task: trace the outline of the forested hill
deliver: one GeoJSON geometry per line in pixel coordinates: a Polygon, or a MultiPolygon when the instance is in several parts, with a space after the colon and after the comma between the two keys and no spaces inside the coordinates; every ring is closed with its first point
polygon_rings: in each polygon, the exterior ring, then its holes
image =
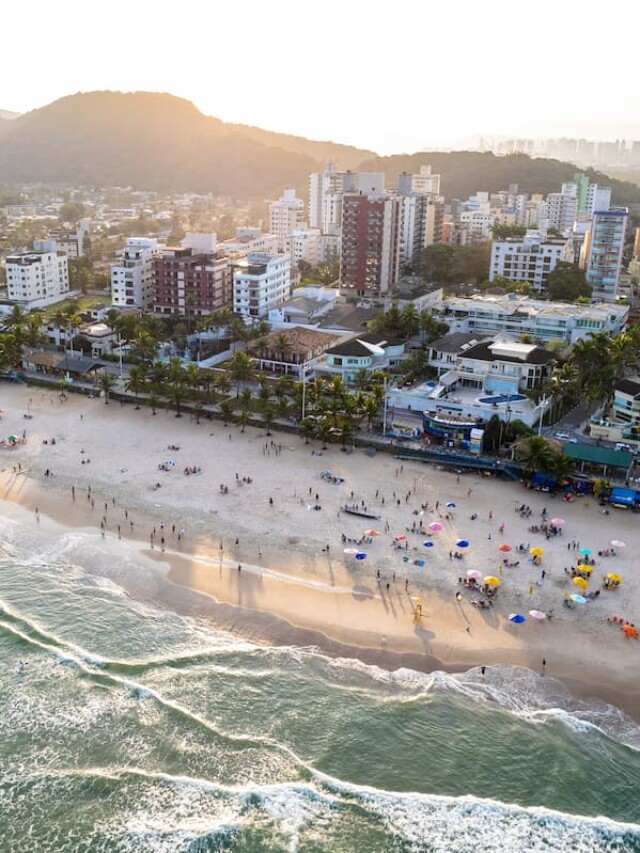
{"type": "Polygon", "coordinates": [[[93,92],[65,97],[45,107],[0,123],[0,180],[8,183],[31,182],[62,183],[96,186],[124,186],[163,191],[209,191],[238,198],[257,199],[280,196],[284,188],[291,186],[306,194],[309,172],[318,169],[329,159],[339,162],[343,168],[354,168],[364,159],[373,156],[373,152],[328,142],[320,142],[229,123],[202,114],[191,102],[170,95],[150,93],[93,92]]]}
{"type": "Polygon", "coordinates": [[[388,185],[402,172],[417,173],[421,165],[431,164],[433,173],[441,174],[441,192],[448,201],[453,198],[466,199],[477,191],[496,191],[507,188],[512,183],[517,183],[520,192],[545,194],[560,191],[562,182],[571,181],[576,171],[582,171],[589,175],[591,181],[612,188],[612,203],[619,205],[640,203],[640,187],[630,182],[613,179],[607,175],[592,169],[581,169],[572,164],[552,159],[534,158],[519,154],[499,156],[489,153],[461,151],[457,152],[423,152],[410,155],[398,155],[372,158],[361,163],[359,168],[363,171],[385,171],[388,185]]]}
{"type": "MultiPolygon", "coordinates": [[[[441,190],[447,199],[468,197],[477,190],[497,191],[517,182],[522,192],[557,192],[562,182],[571,179],[577,167],[555,160],[531,159],[523,155],[503,157],[473,152],[429,152],[378,158],[373,152],[330,142],[321,142],[222,121],[203,114],[190,102],[172,95],[153,93],[92,92],[65,97],[43,108],[9,119],[0,119],[0,182],[7,184],[40,182],[92,186],[123,186],[168,192],[212,192],[245,201],[279,197],[285,187],[293,187],[306,199],[309,173],[322,168],[327,159],[333,161],[342,169],[385,172],[388,189],[394,186],[400,171],[417,172],[421,164],[430,164],[442,177],[441,190]]],[[[640,203],[640,187],[589,170],[592,180],[613,187],[613,201],[617,204],[640,203]]]]}

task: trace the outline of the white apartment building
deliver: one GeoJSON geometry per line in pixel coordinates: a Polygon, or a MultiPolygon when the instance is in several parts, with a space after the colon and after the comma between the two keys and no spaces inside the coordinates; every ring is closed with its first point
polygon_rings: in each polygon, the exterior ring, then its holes
{"type": "Polygon", "coordinates": [[[302,199],[296,197],[294,189],[286,189],[282,197],[269,205],[270,232],[276,236],[278,241],[278,251],[285,251],[287,237],[295,230],[304,226],[304,203],[302,199]]]}
{"type": "Polygon", "coordinates": [[[6,257],[6,269],[8,296],[10,301],[17,303],[27,311],[48,306],[66,298],[69,293],[69,281],[67,257],[65,253],[54,251],[32,251],[13,254],[6,257]]]}
{"type": "Polygon", "coordinates": [[[592,217],[595,211],[609,210],[611,206],[611,188],[589,183],[587,188],[585,213],[588,217],[592,217]]]}
{"type": "Polygon", "coordinates": [[[286,244],[285,251],[290,255],[293,267],[298,267],[300,261],[304,261],[312,266],[316,266],[318,262],[318,254],[317,249],[320,233],[319,229],[295,229],[286,239],[286,244]]]}
{"type": "Polygon", "coordinates": [[[161,248],[156,238],[131,237],[127,240],[119,262],[111,266],[110,270],[111,288],[111,300],[113,305],[119,307],[131,306],[145,310],[152,309],[154,301],[154,270],[153,257],[161,248]]]}
{"type": "MultiPolygon", "coordinates": [[[[577,187],[576,193],[570,192],[550,193],[546,199],[546,223],[548,228],[554,228],[562,233],[567,230],[571,230],[577,218],[578,208],[577,187]]],[[[562,188],[568,188],[569,185],[564,184],[562,188]]],[[[571,187],[577,186],[572,183],[571,187]]]]}
{"type": "Polygon", "coordinates": [[[548,274],[554,269],[559,261],[573,262],[572,240],[562,238],[547,238],[543,233],[536,231],[528,231],[524,238],[509,238],[491,243],[492,247],[489,280],[493,281],[498,276],[503,277],[515,282],[530,282],[538,293],[545,289],[548,274]]]}
{"type": "Polygon", "coordinates": [[[504,333],[517,338],[525,333],[542,342],[558,341],[567,344],[573,344],[593,333],[604,332],[613,337],[625,329],[630,306],[614,304],[576,304],[542,301],[511,293],[504,295],[475,295],[471,297],[451,297],[443,301],[437,310],[438,316],[448,324],[451,332],[476,333],[480,337],[504,333]]]}
{"type": "Polygon", "coordinates": [[[267,316],[268,312],[284,302],[291,294],[291,260],[289,255],[270,255],[259,253],[254,253],[239,261],[235,267],[233,275],[233,312],[249,318],[256,319],[267,316]]]}
{"type": "Polygon", "coordinates": [[[440,184],[441,176],[438,174],[432,174],[430,165],[421,165],[419,174],[412,175],[412,191],[421,194],[429,193],[438,196],[440,193],[440,184]]]}

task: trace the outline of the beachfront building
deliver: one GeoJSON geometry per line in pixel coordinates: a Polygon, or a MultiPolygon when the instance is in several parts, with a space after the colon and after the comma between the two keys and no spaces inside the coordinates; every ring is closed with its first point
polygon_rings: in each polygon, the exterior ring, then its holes
{"type": "Polygon", "coordinates": [[[303,227],[304,219],[304,201],[296,196],[294,189],[285,189],[283,196],[269,205],[269,232],[277,237],[277,251],[286,251],[286,241],[293,231],[303,227]]]}
{"type": "Polygon", "coordinates": [[[262,339],[252,341],[248,346],[249,353],[256,359],[259,369],[279,374],[294,376],[301,380],[311,378],[317,365],[323,358],[327,350],[340,339],[341,335],[300,327],[292,327],[285,330],[272,331],[262,339]]]}
{"type": "Polygon", "coordinates": [[[573,262],[573,248],[571,239],[547,237],[545,233],[537,231],[528,231],[524,238],[509,238],[493,241],[492,245],[489,280],[494,281],[498,276],[516,282],[529,282],[539,294],[545,290],[548,275],[560,261],[573,262]]]}
{"type": "Polygon", "coordinates": [[[432,342],[429,348],[429,365],[437,369],[439,375],[455,368],[459,357],[465,350],[483,340],[486,336],[473,332],[455,332],[447,334],[432,342]]]}
{"type": "Polygon", "coordinates": [[[114,306],[119,308],[129,306],[145,310],[152,309],[154,300],[154,255],[161,250],[156,238],[132,237],[128,238],[116,264],[110,267],[111,301],[114,306]]]}
{"type": "Polygon", "coordinates": [[[320,325],[324,317],[334,309],[340,291],[322,286],[307,285],[296,289],[293,296],[277,307],[269,311],[268,322],[273,327],[285,324],[316,326],[320,325]]]}
{"type": "Polygon", "coordinates": [[[536,346],[500,339],[493,341],[482,341],[461,349],[451,367],[437,378],[410,389],[392,388],[388,395],[389,405],[461,419],[469,423],[486,420],[495,415],[506,421],[518,419],[531,426],[537,422],[545,409],[540,405],[536,405],[525,392],[539,388],[552,369],[555,357],[552,353],[536,346]]]}
{"type": "Polygon", "coordinates": [[[640,377],[631,377],[618,380],[614,383],[614,397],[608,411],[598,413],[591,418],[590,424],[592,437],[612,441],[633,444],[640,444],[640,377]]]}
{"type": "Polygon", "coordinates": [[[231,304],[232,286],[231,266],[228,258],[215,252],[196,252],[190,245],[179,247],[164,247],[153,257],[154,273],[154,310],[156,314],[168,315],[203,316],[214,311],[229,308],[231,304]]]}
{"type": "Polygon", "coordinates": [[[469,297],[451,297],[443,301],[436,315],[448,324],[451,332],[475,333],[484,336],[505,333],[516,338],[526,334],[543,343],[557,341],[571,345],[595,332],[606,332],[613,337],[625,329],[630,308],[625,305],[601,304],[591,305],[541,301],[512,293],[503,295],[476,295],[469,297]]]}
{"type": "Polygon", "coordinates": [[[615,208],[607,210],[593,212],[586,277],[593,288],[592,299],[608,302],[617,300],[622,260],[628,217],[628,208],[615,208]]]}
{"type": "Polygon", "coordinates": [[[17,304],[28,311],[49,306],[67,298],[70,293],[67,255],[49,246],[46,250],[14,253],[6,257],[6,272],[8,296],[9,301],[17,304]]]}
{"type": "Polygon", "coordinates": [[[348,194],[343,196],[342,222],[341,277],[342,287],[351,290],[362,296],[392,296],[397,289],[400,267],[400,238],[399,230],[400,199],[375,192],[375,194],[348,194]]]}
{"type": "Polygon", "coordinates": [[[364,370],[371,372],[388,370],[398,365],[405,357],[405,341],[387,339],[383,334],[371,333],[355,337],[338,344],[327,350],[325,359],[316,366],[316,375],[339,376],[346,382],[352,381],[358,372],[364,370]]]}
{"type": "Polygon", "coordinates": [[[266,317],[270,311],[285,302],[291,293],[291,260],[289,255],[271,255],[260,253],[251,253],[235,265],[233,275],[233,312],[248,318],[256,319],[266,317]]]}

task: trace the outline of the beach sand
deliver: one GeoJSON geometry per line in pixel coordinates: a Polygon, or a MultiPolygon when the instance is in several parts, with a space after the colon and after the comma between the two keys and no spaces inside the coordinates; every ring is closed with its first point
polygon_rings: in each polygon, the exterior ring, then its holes
{"type": "MultiPolygon", "coordinates": [[[[333,655],[352,656],[385,667],[462,670],[475,666],[518,664],[560,679],[581,695],[606,699],[640,718],[640,642],[626,639],[606,618],[618,615],[637,624],[640,619],[639,539],[636,514],[615,510],[605,516],[593,497],[568,503],[517,484],[470,474],[457,476],[420,462],[402,462],[389,454],[343,453],[337,445],[326,450],[292,435],[249,427],[244,434],[235,426],[157,411],[72,395],[62,402],[55,392],[6,384],[0,385],[0,435],[26,435],[26,442],[0,452],[0,492],[6,514],[15,503],[45,526],[50,519],[67,527],[99,528],[104,516],[105,544],[136,549],[142,561],[154,565],[163,583],[145,593],[176,609],[210,619],[255,641],[316,646],[333,655]],[[570,610],[562,606],[564,595],[578,592],[563,570],[576,562],[577,551],[566,547],[573,540],[592,549],[596,561],[590,589],[601,588],[603,574],[617,571],[625,578],[619,589],[570,610]],[[457,582],[470,568],[499,576],[502,582],[494,607],[478,610],[469,603],[477,597],[457,582]],[[540,521],[544,506],[550,517],[564,517],[563,535],[548,539],[527,529],[540,521]],[[358,540],[372,526],[381,534],[362,544],[364,561],[345,554],[341,535],[358,540]],[[533,566],[514,546],[524,542],[545,548],[541,566],[533,566]],[[370,520],[340,512],[341,504],[363,502],[380,519],[370,520]],[[424,527],[437,520],[444,528],[429,537],[435,546],[425,548],[426,535],[410,531],[422,520],[424,527]],[[597,557],[613,538],[627,542],[615,557],[597,557]],[[500,567],[502,542],[514,547],[507,557],[521,562],[517,568],[500,567]],[[470,541],[461,560],[448,558],[460,536],[470,541]],[[552,621],[537,622],[527,616],[530,609],[554,612],[552,621]],[[523,519],[514,509],[524,503],[532,508],[531,518],[523,519]],[[507,617],[516,611],[528,617],[523,625],[512,624],[507,617]],[[343,481],[335,484],[321,477],[326,470],[343,481]],[[202,473],[185,475],[184,468],[196,466],[202,473]],[[165,462],[176,463],[167,471],[158,469],[165,462]],[[393,536],[407,536],[395,546],[393,536]]],[[[118,581],[141,595],[133,574],[118,581]]]]}

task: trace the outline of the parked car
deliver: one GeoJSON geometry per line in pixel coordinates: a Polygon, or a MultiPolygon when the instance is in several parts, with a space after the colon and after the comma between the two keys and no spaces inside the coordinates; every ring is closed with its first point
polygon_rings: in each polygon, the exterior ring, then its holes
{"type": "Polygon", "coordinates": [[[578,443],[578,439],[577,439],[568,433],[562,432],[558,432],[553,435],[558,440],[570,443],[578,443]]]}

